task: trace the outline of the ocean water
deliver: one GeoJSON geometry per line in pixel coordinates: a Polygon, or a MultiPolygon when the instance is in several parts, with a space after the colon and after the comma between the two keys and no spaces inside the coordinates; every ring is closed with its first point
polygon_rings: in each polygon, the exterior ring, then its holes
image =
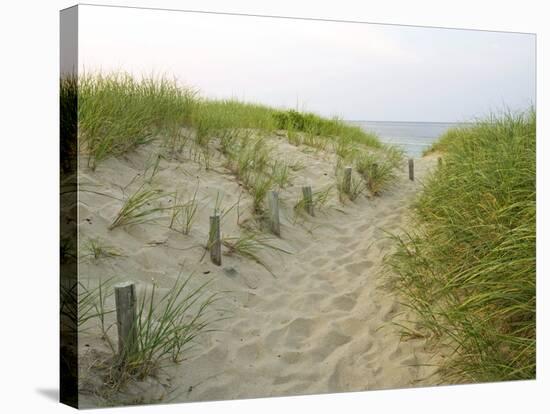
{"type": "Polygon", "coordinates": [[[444,133],[450,128],[463,125],[463,123],[418,122],[396,122],[374,121],[346,121],[350,124],[361,127],[363,130],[376,133],[382,142],[396,145],[402,147],[407,155],[411,157],[417,157],[421,156],[423,151],[426,149],[444,133]]]}

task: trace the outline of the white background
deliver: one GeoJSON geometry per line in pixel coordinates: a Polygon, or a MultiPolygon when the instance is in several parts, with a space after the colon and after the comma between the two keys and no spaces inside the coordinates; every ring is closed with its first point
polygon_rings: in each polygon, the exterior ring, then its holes
{"type": "MultiPolygon", "coordinates": [[[[0,203],[0,233],[2,238],[0,314],[1,320],[0,359],[0,410],[7,413],[24,412],[34,413],[69,412],[73,410],[57,403],[58,373],[58,174],[58,41],[59,9],[73,5],[70,1],[53,0],[2,3],[0,18],[1,59],[0,66],[0,119],[2,199],[0,203]]],[[[355,20],[373,22],[516,31],[537,33],[538,75],[537,118],[538,196],[537,279],[538,301],[538,380],[528,382],[459,386],[389,391],[379,391],[313,396],[110,409],[100,411],[107,413],[130,410],[137,413],[278,413],[285,412],[356,413],[373,412],[470,413],[483,412],[506,413],[535,413],[548,411],[550,389],[548,347],[542,329],[548,318],[543,276],[548,270],[548,218],[548,148],[544,120],[549,115],[544,97],[549,96],[548,84],[543,77],[548,64],[550,27],[544,1],[465,0],[455,1],[391,1],[377,2],[357,1],[291,0],[251,1],[242,0],[162,1],[113,1],[104,0],[102,4],[111,4],[355,20]]]]}

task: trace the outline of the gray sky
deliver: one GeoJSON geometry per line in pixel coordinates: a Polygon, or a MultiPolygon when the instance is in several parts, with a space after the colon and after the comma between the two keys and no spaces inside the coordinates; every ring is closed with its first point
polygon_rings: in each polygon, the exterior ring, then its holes
{"type": "Polygon", "coordinates": [[[204,96],[219,98],[236,98],[275,106],[296,108],[351,120],[410,121],[464,121],[501,109],[522,110],[535,103],[535,35],[382,25],[218,15],[107,7],[79,6],[79,63],[87,71],[127,71],[138,75],[155,73],[176,77],[180,83],[198,88],[204,96]]]}

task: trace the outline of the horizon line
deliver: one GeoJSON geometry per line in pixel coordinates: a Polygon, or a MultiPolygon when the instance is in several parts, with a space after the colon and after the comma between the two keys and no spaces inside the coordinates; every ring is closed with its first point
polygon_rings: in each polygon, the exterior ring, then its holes
{"type": "Polygon", "coordinates": [[[344,119],[344,121],[349,122],[375,122],[396,123],[426,123],[447,124],[454,124],[459,123],[463,124],[474,123],[476,122],[470,121],[407,121],[385,120],[372,120],[352,119],[344,119]]]}

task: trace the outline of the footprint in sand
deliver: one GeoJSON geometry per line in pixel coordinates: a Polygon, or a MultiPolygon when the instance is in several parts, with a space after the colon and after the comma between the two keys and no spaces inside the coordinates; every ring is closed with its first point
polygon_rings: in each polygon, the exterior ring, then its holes
{"type": "Polygon", "coordinates": [[[350,254],[347,255],[339,259],[336,259],[335,262],[336,263],[339,265],[343,265],[352,261],[352,255],[350,254]]]}
{"type": "Polygon", "coordinates": [[[352,294],[347,294],[339,296],[332,300],[332,303],[331,308],[342,311],[348,311],[352,310],[355,306],[357,301],[356,299],[356,295],[352,294]]]}
{"type": "Polygon", "coordinates": [[[366,271],[373,265],[373,261],[358,261],[360,262],[351,263],[345,266],[345,270],[350,273],[356,275],[360,275],[365,274],[366,271]]]}
{"type": "Polygon", "coordinates": [[[392,246],[392,241],[388,239],[380,241],[374,245],[382,252],[392,246]]]}
{"type": "Polygon", "coordinates": [[[266,338],[266,342],[275,344],[283,342],[284,345],[290,348],[300,348],[306,340],[310,338],[313,332],[316,323],[313,319],[305,318],[296,318],[285,326],[274,330],[269,333],[266,338]]]}
{"type": "Polygon", "coordinates": [[[319,338],[316,342],[318,345],[311,351],[311,355],[313,359],[316,363],[322,362],[340,347],[350,342],[352,338],[348,336],[341,334],[335,331],[332,331],[327,334],[319,338]]]}
{"type": "Polygon", "coordinates": [[[302,313],[315,312],[320,310],[320,304],[322,300],[326,295],[326,293],[311,293],[295,300],[291,303],[289,308],[295,311],[302,313]]]}
{"type": "Polygon", "coordinates": [[[402,350],[400,346],[398,345],[395,350],[390,353],[388,357],[389,360],[392,361],[398,359],[402,354],[402,350]]]}
{"type": "Polygon", "coordinates": [[[393,302],[386,310],[382,311],[382,321],[385,322],[389,322],[397,312],[398,306],[396,302],[393,302]]]}
{"type": "Polygon", "coordinates": [[[355,228],[355,233],[362,233],[366,231],[371,227],[373,227],[369,224],[364,224],[355,228]]]}
{"type": "Polygon", "coordinates": [[[259,342],[257,339],[240,347],[237,351],[236,355],[238,360],[244,363],[250,363],[255,361],[259,355],[261,347],[259,346],[259,342]]]}
{"type": "Polygon", "coordinates": [[[294,381],[295,379],[293,375],[286,375],[284,376],[279,376],[274,379],[273,385],[278,385],[290,383],[294,381]]]}
{"type": "Polygon", "coordinates": [[[340,246],[336,248],[327,252],[328,256],[333,257],[341,257],[347,253],[349,253],[349,250],[347,246],[340,246]]]}
{"type": "Polygon", "coordinates": [[[334,240],[336,240],[340,243],[347,244],[353,241],[355,239],[351,237],[338,237],[334,240]]]}
{"type": "Polygon", "coordinates": [[[281,359],[285,362],[289,364],[293,364],[299,362],[302,357],[302,353],[300,352],[296,352],[293,351],[289,352],[285,352],[281,354],[281,359]]]}
{"type": "Polygon", "coordinates": [[[325,257],[321,257],[316,259],[311,262],[311,265],[317,268],[321,268],[322,267],[329,262],[329,259],[325,257]]]}

